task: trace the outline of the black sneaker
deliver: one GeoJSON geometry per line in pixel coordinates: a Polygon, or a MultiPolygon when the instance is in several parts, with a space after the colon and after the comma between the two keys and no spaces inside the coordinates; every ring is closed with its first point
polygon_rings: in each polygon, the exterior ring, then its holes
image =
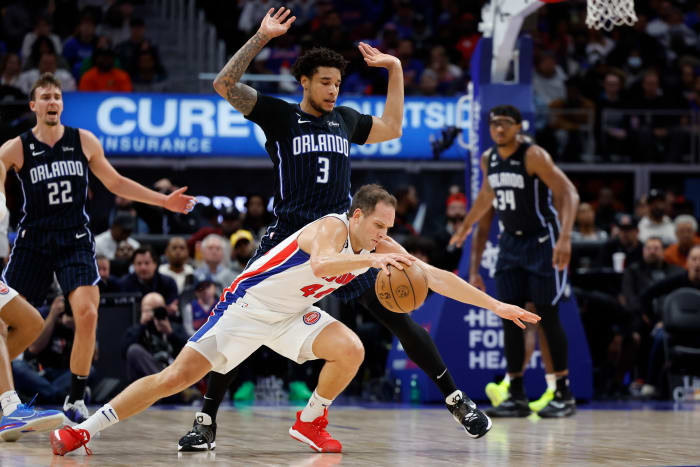
{"type": "Polygon", "coordinates": [[[484,436],[490,429],[492,425],[490,418],[477,408],[476,404],[471,399],[462,397],[458,395],[454,397],[455,404],[446,404],[448,409],[458,423],[463,426],[468,436],[475,439],[484,436]]]}
{"type": "Polygon", "coordinates": [[[528,400],[524,397],[514,397],[510,394],[509,397],[498,406],[486,410],[486,412],[489,416],[500,418],[526,417],[532,413],[530,407],[529,409],[528,400]]]}
{"type": "Polygon", "coordinates": [[[564,394],[560,391],[556,391],[554,399],[553,399],[538,413],[540,417],[547,418],[559,418],[572,416],[576,411],[576,405],[575,400],[569,391],[568,394],[564,394]]]}
{"type": "Polygon", "coordinates": [[[216,433],[216,423],[214,423],[207,425],[200,423],[204,421],[203,414],[198,412],[197,414],[191,430],[179,440],[178,447],[178,451],[185,452],[210,451],[215,449],[216,445],[215,441],[216,433]]]}

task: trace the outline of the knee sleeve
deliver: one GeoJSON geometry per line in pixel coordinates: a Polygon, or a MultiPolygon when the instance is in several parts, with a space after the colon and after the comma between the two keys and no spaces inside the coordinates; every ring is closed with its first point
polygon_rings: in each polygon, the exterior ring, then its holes
{"type": "Polygon", "coordinates": [[[535,304],[537,314],[541,316],[540,325],[543,329],[549,346],[553,365],[553,371],[558,372],[568,369],[568,344],[566,335],[559,318],[559,306],[535,304]]]}

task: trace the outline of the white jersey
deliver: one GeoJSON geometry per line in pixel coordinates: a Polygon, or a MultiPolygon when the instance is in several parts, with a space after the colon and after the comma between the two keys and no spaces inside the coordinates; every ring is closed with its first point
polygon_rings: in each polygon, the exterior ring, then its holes
{"type": "MultiPolygon", "coordinates": [[[[292,314],[301,312],[338,288],[348,283],[357,276],[366,272],[369,268],[361,268],[341,275],[318,278],[313,274],[310,263],[310,255],[299,248],[297,240],[302,231],[311,224],[307,224],[247,267],[222,294],[219,303],[212,312],[224,312],[233,302],[244,308],[250,307],[256,310],[264,310],[277,313],[292,314]]],[[[348,237],[340,254],[354,254],[349,233],[349,221],[346,214],[331,214],[323,218],[334,217],[344,222],[348,230],[348,237]]],[[[364,249],[358,254],[369,254],[370,252],[364,249]]]]}

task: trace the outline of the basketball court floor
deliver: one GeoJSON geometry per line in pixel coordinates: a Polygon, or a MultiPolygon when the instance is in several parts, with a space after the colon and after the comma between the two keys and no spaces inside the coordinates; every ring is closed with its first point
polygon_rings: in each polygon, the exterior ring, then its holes
{"type": "Polygon", "coordinates": [[[341,465],[346,466],[549,465],[696,465],[700,464],[700,404],[675,405],[671,403],[654,404],[591,404],[581,407],[575,417],[561,420],[541,419],[535,416],[523,419],[496,419],[490,433],[478,440],[470,440],[442,407],[391,404],[333,407],[330,413],[328,430],[343,443],[343,454],[319,454],[291,438],[287,432],[298,408],[281,406],[226,407],[219,413],[216,451],[203,453],[177,453],[177,441],[192,423],[193,409],[186,407],[157,406],[107,430],[89,444],[95,453],[88,457],[82,449],[64,457],[52,456],[47,433],[26,436],[16,443],[0,443],[0,466],[149,466],[172,465],[193,466],[214,465],[319,467],[341,465]]]}

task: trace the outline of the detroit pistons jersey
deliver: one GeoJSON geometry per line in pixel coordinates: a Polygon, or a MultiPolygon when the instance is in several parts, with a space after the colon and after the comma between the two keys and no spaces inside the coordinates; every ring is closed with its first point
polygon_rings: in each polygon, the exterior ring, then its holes
{"type": "Polygon", "coordinates": [[[535,175],[528,174],[525,165],[525,155],[531,144],[523,142],[511,156],[506,159],[500,157],[494,145],[487,154],[486,168],[489,183],[495,194],[493,205],[500,221],[507,232],[517,235],[524,235],[533,234],[549,228],[550,225],[558,226],[557,213],[552,202],[552,194],[548,186],[535,175]]]}
{"type": "MultiPolygon", "coordinates": [[[[310,262],[310,255],[299,247],[297,239],[306,226],[294,233],[273,248],[266,254],[247,266],[246,268],[222,294],[214,312],[223,312],[230,304],[237,303],[244,307],[250,307],[257,312],[265,312],[290,314],[301,312],[338,288],[350,283],[355,277],[366,272],[370,268],[360,268],[344,274],[319,278],[313,274],[310,262]]],[[[344,214],[331,214],[324,217],[334,217],[345,223],[349,233],[341,254],[355,255],[350,238],[348,217],[344,214]]],[[[359,254],[369,254],[369,251],[362,249],[359,254]]]]}
{"type": "Polygon", "coordinates": [[[319,117],[303,112],[298,104],[294,104],[258,93],[256,105],[247,118],[260,126],[263,130],[267,139],[265,147],[274,165],[275,180],[274,213],[277,218],[279,233],[287,235],[326,214],[346,212],[350,205],[350,143],[364,144],[371,130],[372,118],[347,107],[338,106],[332,111],[319,117]]]}
{"type": "Polygon", "coordinates": [[[23,166],[17,173],[23,194],[22,216],[19,223],[20,228],[47,230],[61,230],[81,228],[90,221],[86,211],[88,180],[88,162],[81,146],[79,130],[75,128],[64,126],[64,134],[53,147],[38,140],[30,129],[21,135],[23,150],[23,166]]]}

